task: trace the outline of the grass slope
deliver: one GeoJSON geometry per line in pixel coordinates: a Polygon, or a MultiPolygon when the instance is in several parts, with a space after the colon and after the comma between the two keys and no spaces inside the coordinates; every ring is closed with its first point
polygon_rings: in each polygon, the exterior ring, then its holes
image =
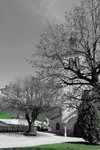
{"type": "Polygon", "coordinates": [[[56,144],[44,145],[36,147],[32,147],[22,148],[10,148],[2,149],[4,148],[0,149],[1,150],[100,150],[100,145],[91,145],[84,143],[62,143],[60,144],[56,144]]]}

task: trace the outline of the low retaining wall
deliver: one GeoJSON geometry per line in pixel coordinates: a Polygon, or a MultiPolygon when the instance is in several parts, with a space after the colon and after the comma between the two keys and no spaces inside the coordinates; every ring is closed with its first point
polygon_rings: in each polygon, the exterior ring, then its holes
{"type": "Polygon", "coordinates": [[[4,125],[0,126],[0,132],[23,132],[27,131],[28,127],[29,126],[19,125],[4,125]]]}

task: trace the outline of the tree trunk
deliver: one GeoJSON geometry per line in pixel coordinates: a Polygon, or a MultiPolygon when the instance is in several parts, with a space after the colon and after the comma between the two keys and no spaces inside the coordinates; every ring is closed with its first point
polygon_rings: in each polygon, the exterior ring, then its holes
{"type": "Polygon", "coordinates": [[[36,136],[36,128],[34,126],[34,122],[32,122],[30,118],[28,113],[26,112],[25,116],[28,123],[28,129],[25,133],[25,135],[34,136],[36,136]]]}
{"type": "Polygon", "coordinates": [[[34,123],[30,121],[29,126],[27,132],[28,135],[32,135],[36,136],[36,127],[34,127],[34,123]]]}
{"type": "Polygon", "coordinates": [[[32,124],[31,120],[28,124],[28,128],[27,133],[31,131],[32,124]]]}

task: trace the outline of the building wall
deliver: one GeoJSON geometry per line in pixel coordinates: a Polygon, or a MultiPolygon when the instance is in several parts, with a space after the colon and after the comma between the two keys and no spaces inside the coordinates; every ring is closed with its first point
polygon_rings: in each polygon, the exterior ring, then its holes
{"type": "Polygon", "coordinates": [[[72,117],[68,122],[64,123],[62,123],[61,117],[62,116],[58,117],[52,120],[50,120],[50,123],[51,131],[55,133],[59,133],[63,135],[65,135],[65,125],[66,127],[66,135],[69,136],[73,136],[74,134],[74,126],[77,120],[77,115],[76,117],[72,117]],[[59,123],[60,127],[59,131],[58,129],[57,131],[57,123],[59,123]]]}
{"type": "MultiPolygon", "coordinates": [[[[66,125],[66,135],[69,136],[73,136],[74,134],[74,126],[77,121],[77,115],[76,117],[72,117],[65,125],[66,125]]],[[[64,125],[63,127],[63,134],[64,132],[64,125]]]]}
{"type": "Polygon", "coordinates": [[[66,132],[66,135],[71,136],[73,136],[74,132],[74,126],[77,120],[77,116],[78,114],[76,110],[77,109],[68,109],[61,111],[61,109],[59,108],[55,108],[51,109],[48,113],[48,117],[50,121],[49,122],[51,128],[51,132],[58,133],[62,133],[60,134],[65,135],[66,132]]]}
{"type": "Polygon", "coordinates": [[[50,124],[51,130],[52,132],[61,133],[63,129],[62,123],[61,120],[61,116],[58,117],[54,119],[50,120],[50,124]],[[57,129],[57,122],[59,125],[59,129],[57,129]]]}

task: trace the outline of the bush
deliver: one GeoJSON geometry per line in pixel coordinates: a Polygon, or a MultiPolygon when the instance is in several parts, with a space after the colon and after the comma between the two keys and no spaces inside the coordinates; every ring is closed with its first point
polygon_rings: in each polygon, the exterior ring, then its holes
{"type": "Polygon", "coordinates": [[[98,113],[94,105],[89,101],[83,101],[78,110],[78,117],[77,124],[80,130],[81,134],[81,135],[84,139],[88,141],[92,144],[97,143],[99,139],[100,133],[100,122],[99,118],[98,113]]]}

